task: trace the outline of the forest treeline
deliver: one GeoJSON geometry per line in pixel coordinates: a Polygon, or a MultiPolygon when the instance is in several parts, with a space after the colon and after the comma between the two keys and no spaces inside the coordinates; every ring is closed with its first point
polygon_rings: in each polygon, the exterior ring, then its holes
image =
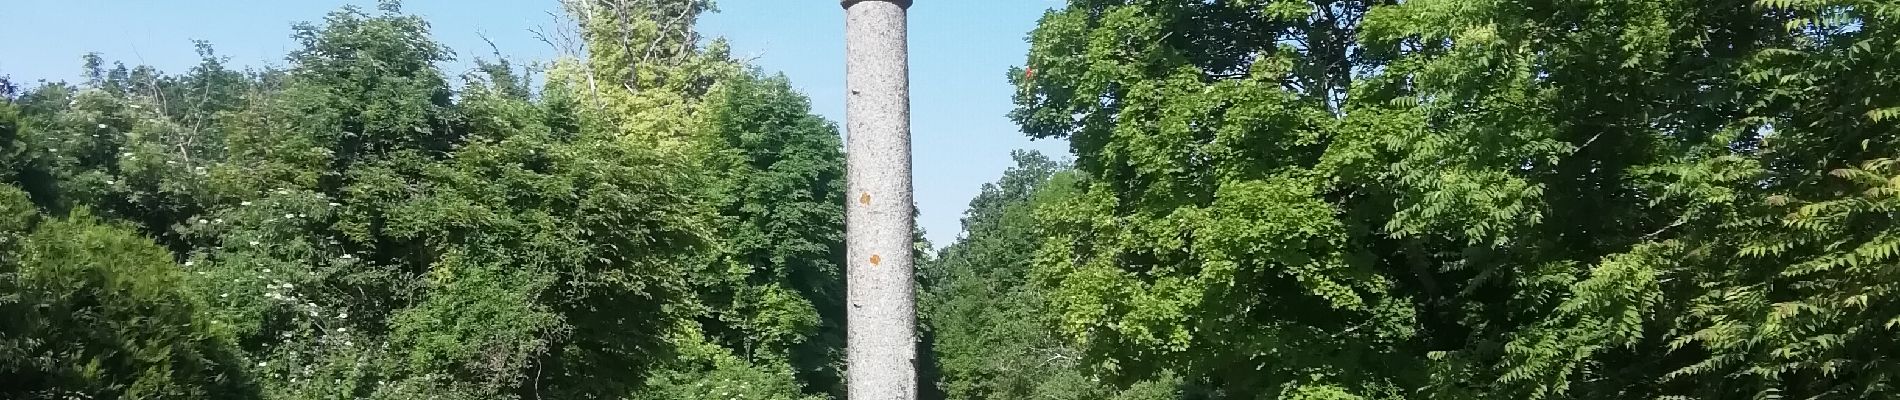
{"type": "Polygon", "coordinates": [[[723,42],[703,42],[692,26],[710,4],[696,1],[575,1],[566,4],[574,26],[545,34],[566,56],[533,68],[482,55],[466,74],[441,69],[455,55],[429,37],[428,23],[388,0],[375,9],[345,8],[291,30],[296,45],[283,68],[240,69],[201,43],[202,63],[175,75],[85,56],[83,83],[8,84],[0,114],[0,143],[7,187],[0,190],[6,220],[0,238],[0,398],[465,399],[805,399],[841,392],[843,152],[836,126],[810,113],[808,102],[786,82],[729,57],[723,42]]]}
{"type": "Polygon", "coordinates": [[[1900,3],[1881,0],[1250,0],[1212,1],[1074,0],[1041,18],[1024,68],[1010,73],[1019,88],[1012,116],[1031,137],[1068,139],[1074,156],[1072,169],[1030,155],[971,205],[962,239],[941,253],[925,304],[948,393],[957,399],[1883,399],[1900,397],[1900,251],[1900,164],[1900,3]]]}
{"type": "MultiPolygon", "coordinates": [[[[1041,18],[1023,68],[1008,72],[1017,91],[1011,116],[1028,136],[1069,141],[1071,158],[1019,151],[1015,165],[970,202],[958,240],[933,253],[919,241],[920,381],[927,399],[1884,399],[1900,396],[1900,163],[1900,4],[1885,0],[1071,0],[1041,18]]],[[[843,150],[836,125],[819,117],[783,77],[768,76],[693,30],[706,0],[574,0],[563,3],[574,26],[543,34],[564,56],[524,66],[495,53],[461,74],[440,67],[457,56],[429,38],[428,24],[390,0],[373,10],[346,8],[291,30],[296,49],[282,68],[237,68],[201,43],[202,63],[180,74],[83,57],[84,82],[0,85],[0,398],[456,399],[843,399],[843,150]]]]}

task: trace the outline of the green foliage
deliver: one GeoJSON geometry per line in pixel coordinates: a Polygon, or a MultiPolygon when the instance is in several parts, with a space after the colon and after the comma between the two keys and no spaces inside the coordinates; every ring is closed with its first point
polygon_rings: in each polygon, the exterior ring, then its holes
{"type": "Polygon", "coordinates": [[[229,333],[204,318],[205,305],[185,293],[183,272],[173,266],[169,253],[127,228],[101,223],[82,209],[65,219],[38,219],[23,192],[9,186],[0,189],[7,221],[0,245],[10,255],[0,262],[0,361],[0,378],[8,382],[0,390],[10,398],[124,397],[129,398],[252,398],[257,392],[229,333]]]}
{"type": "MultiPolygon", "coordinates": [[[[1900,253],[1900,75],[1900,6],[1879,0],[1641,1],[1308,0],[1176,1],[1076,0],[1046,15],[1034,33],[1011,115],[1029,136],[1070,140],[1073,167],[1030,152],[970,204],[961,238],[933,257],[919,240],[927,383],[951,399],[1888,398],[1897,395],[1900,253]]],[[[454,55],[429,37],[429,24],[389,1],[296,26],[287,69],[236,71],[200,42],[200,64],[178,75],[84,56],[85,82],[0,86],[0,281],[0,392],[11,398],[703,398],[804,400],[843,396],[843,159],[838,134],[783,77],[765,77],[692,29],[710,2],[566,0],[582,43],[541,70],[482,60],[458,88],[437,66],[454,55]]]]}
{"type": "Polygon", "coordinates": [[[806,395],[790,366],[780,361],[747,361],[731,354],[729,350],[688,334],[682,341],[680,357],[674,360],[661,372],[654,374],[648,381],[648,386],[630,398],[638,400],[703,399],[770,400],[814,400],[828,398],[821,395],[806,395]]]}
{"type": "Polygon", "coordinates": [[[708,162],[720,180],[708,197],[718,199],[720,259],[693,278],[707,311],[705,330],[717,343],[740,352],[747,359],[789,362],[812,392],[842,395],[842,348],[844,343],[843,228],[844,157],[837,127],[810,113],[808,101],[781,76],[769,78],[747,75],[728,80],[713,92],[707,118],[714,150],[708,162]]]}
{"type": "Polygon", "coordinates": [[[1183,396],[1218,398],[1891,398],[1891,308],[1877,301],[1888,289],[1891,212],[1886,206],[1897,127],[1891,111],[1900,89],[1892,52],[1900,8],[1882,1],[1565,1],[1528,4],[1456,0],[1171,2],[1078,0],[1046,15],[1032,36],[1027,71],[1011,71],[1020,89],[1013,116],[1030,136],[1070,138],[1085,190],[1037,214],[1045,230],[1032,268],[1066,341],[1122,383],[1176,370],[1194,388],[1183,396]]]}
{"type": "Polygon", "coordinates": [[[1051,294],[1030,283],[1029,263],[1035,253],[1040,232],[1035,214],[1075,195],[1076,175],[1037,152],[1014,152],[1017,164],[997,182],[985,185],[964,216],[965,236],[945,249],[923,269],[925,289],[920,304],[941,378],[937,384],[948,399],[1032,398],[1037,399],[1098,399],[1107,398],[1150,399],[1173,398],[1178,380],[1163,378],[1124,393],[1112,386],[1103,384],[1093,368],[1081,362],[1080,350],[1063,342],[1054,328],[1056,320],[1044,311],[1049,307],[1051,294]]]}
{"type": "Polygon", "coordinates": [[[38,86],[0,103],[0,178],[23,189],[1,193],[0,259],[5,261],[4,391],[21,396],[304,398],[677,398],[729,392],[760,399],[807,399],[842,393],[842,153],[836,128],[810,113],[808,102],[782,78],[767,79],[725,56],[722,43],[702,48],[690,25],[709,6],[697,1],[642,2],[651,12],[602,18],[606,2],[573,5],[591,56],[552,63],[542,88],[505,58],[481,62],[457,89],[436,66],[454,55],[429,38],[429,24],[387,0],[372,11],[349,7],[293,28],[298,46],[286,70],[234,71],[206,44],[199,43],[200,64],[181,76],[112,64],[97,54],[85,57],[87,82],[38,86]],[[657,49],[636,59],[608,45],[620,32],[637,33],[657,49]],[[632,79],[598,82],[633,69],[632,79]]]}

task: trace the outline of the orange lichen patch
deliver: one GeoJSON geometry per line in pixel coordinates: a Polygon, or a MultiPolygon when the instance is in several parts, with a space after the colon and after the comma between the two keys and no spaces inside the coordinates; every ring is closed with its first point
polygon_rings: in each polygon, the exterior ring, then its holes
{"type": "Polygon", "coordinates": [[[870,257],[869,262],[874,266],[881,264],[881,257],[875,254],[870,257]]]}
{"type": "Polygon", "coordinates": [[[871,201],[871,195],[867,192],[860,195],[859,202],[863,205],[870,205],[871,201]]]}

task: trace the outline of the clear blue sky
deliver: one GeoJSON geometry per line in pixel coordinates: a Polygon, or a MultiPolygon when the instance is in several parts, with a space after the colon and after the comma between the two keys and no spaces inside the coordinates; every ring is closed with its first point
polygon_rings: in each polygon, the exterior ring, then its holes
{"type": "MultiPolygon", "coordinates": [[[[1027,47],[1023,38],[1046,9],[1060,5],[1056,0],[918,0],[911,10],[916,196],[923,213],[919,221],[937,246],[948,244],[960,231],[959,218],[969,199],[1010,165],[1010,149],[1036,149],[1060,158],[1068,153],[1065,141],[1028,141],[1006,117],[1012,90],[1005,79],[1007,67],[1022,64],[1027,47]]],[[[81,54],[100,51],[109,60],[152,65],[173,73],[196,63],[190,40],[205,39],[240,66],[280,65],[292,47],[289,26],[296,21],[317,21],[327,12],[347,3],[373,7],[374,0],[9,0],[1,7],[0,74],[10,75],[18,82],[76,79],[81,54]]],[[[740,58],[758,57],[756,63],[767,71],[783,72],[813,100],[814,111],[836,122],[843,119],[843,19],[837,0],[719,0],[720,13],[707,16],[700,27],[705,35],[728,37],[740,58]]],[[[456,50],[461,62],[446,66],[453,75],[467,70],[466,60],[491,53],[480,35],[493,40],[503,53],[519,60],[545,60],[554,52],[527,31],[556,23],[547,13],[558,9],[554,0],[408,0],[405,10],[428,18],[436,38],[456,50]]]]}

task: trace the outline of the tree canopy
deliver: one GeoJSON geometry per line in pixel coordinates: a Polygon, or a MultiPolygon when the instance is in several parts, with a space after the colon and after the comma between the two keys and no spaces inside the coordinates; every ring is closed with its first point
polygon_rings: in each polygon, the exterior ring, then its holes
{"type": "Polygon", "coordinates": [[[685,0],[650,2],[578,1],[566,3],[583,45],[553,62],[522,67],[504,58],[477,59],[474,72],[452,77],[441,65],[457,56],[430,38],[428,23],[388,0],[372,10],[347,7],[291,29],[297,46],[282,69],[234,69],[207,44],[198,44],[203,63],[180,75],[111,63],[95,53],[83,59],[86,82],[8,86],[0,112],[4,138],[6,222],[1,261],[0,398],[204,398],[668,398],[800,399],[841,393],[842,151],[836,127],[818,117],[788,82],[726,56],[724,43],[699,41],[692,20],[710,4],[685,0]]]}
{"type": "MultiPolygon", "coordinates": [[[[1068,141],[1070,157],[1018,151],[1015,165],[971,200],[959,239],[936,252],[919,239],[920,378],[927,399],[1884,399],[1900,396],[1900,160],[1900,6],[1885,0],[1071,0],[1041,17],[1023,67],[1011,70],[1015,121],[1028,137],[1068,141]]],[[[784,76],[769,76],[694,29],[709,0],[563,0],[573,38],[546,37],[562,56],[540,63],[484,55],[464,74],[442,69],[461,56],[431,38],[429,23],[390,0],[291,26],[289,64],[277,69],[233,66],[208,43],[196,43],[200,63],[176,74],[83,54],[78,82],[0,83],[0,398],[17,398],[814,400],[845,397],[844,164],[840,134],[784,76]]]]}
{"type": "Polygon", "coordinates": [[[1085,372],[1122,386],[1177,376],[1186,398],[1882,398],[1894,396],[1896,312],[1889,299],[1897,278],[1891,202],[1897,134],[1894,24],[1900,8],[1880,1],[1554,1],[1550,2],[1295,0],[1190,2],[1076,0],[1045,15],[1033,34],[1026,68],[1010,72],[1020,89],[1012,116],[1029,136],[1069,139],[1075,155],[1076,195],[1037,207],[1039,247],[1027,269],[1062,342],[1081,350],[1085,372]]]}

